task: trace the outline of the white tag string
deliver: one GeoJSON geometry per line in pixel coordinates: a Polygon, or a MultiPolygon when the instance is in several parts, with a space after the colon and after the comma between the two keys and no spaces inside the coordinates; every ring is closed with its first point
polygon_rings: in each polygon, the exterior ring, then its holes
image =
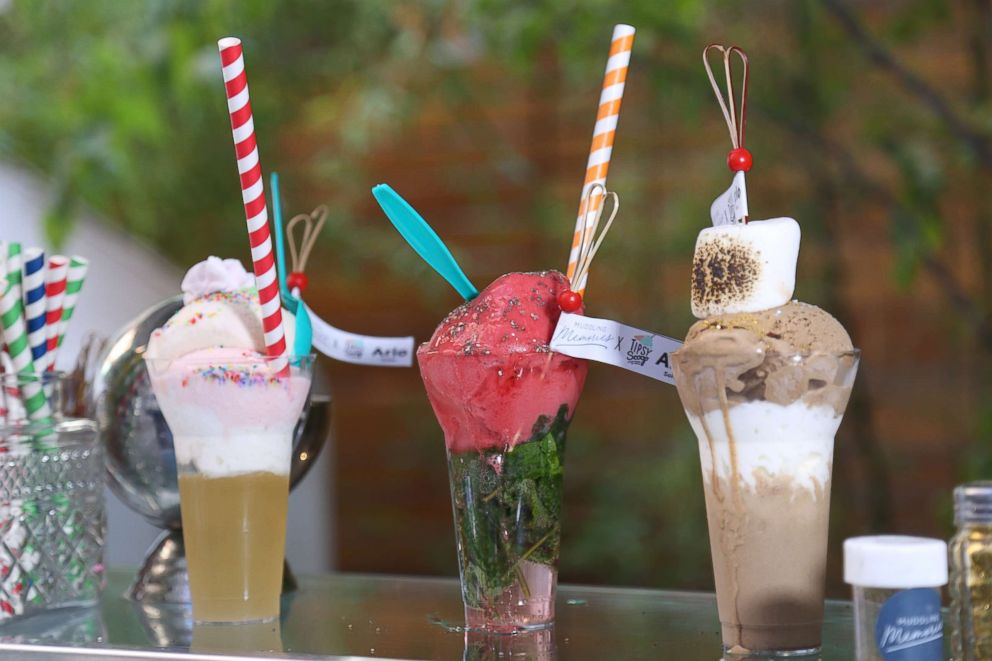
{"type": "Polygon", "coordinates": [[[748,205],[744,171],[738,171],[735,175],[730,187],[713,202],[710,209],[712,224],[715,226],[735,224],[748,218],[748,205]]]}
{"type": "Polygon", "coordinates": [[[669,337],[638,329],[615,321],[562,312],[549,346],[552,350],[572,357],[588,359],[616,366],[674,385],[674,378],[671,365],[671,354],[682,346],[682,342],[669,337]]]}
{"type": "Polygon", "coordinates": [[[305,309],[311,320],[313,345],[319,351],[329,357],[342,361],[358,364],[388,367],[412,367],[414,354],[414,337],[378,337],[361,335],[344,331],[332,326],[320,318],[304,304],[305,309]]]}

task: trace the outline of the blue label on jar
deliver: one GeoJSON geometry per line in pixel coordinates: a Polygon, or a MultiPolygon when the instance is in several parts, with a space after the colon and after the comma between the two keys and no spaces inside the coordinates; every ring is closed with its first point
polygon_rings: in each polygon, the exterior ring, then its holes
{"type": "Polygon", "coordinates": [[[881,608],[875,629],[877,647],[885,661],[943,661],[943,624],[938,590],[928,588],[917,588],[898,592],[888,599],[881,608]]]}

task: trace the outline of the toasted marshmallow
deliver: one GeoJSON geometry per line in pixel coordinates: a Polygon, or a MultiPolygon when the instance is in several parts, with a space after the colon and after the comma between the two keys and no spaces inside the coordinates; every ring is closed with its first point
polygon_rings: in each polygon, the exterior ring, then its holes
{"type": "Polygon", "coordinates": [[[793,218],[777,218],[769,220],[705,228],[698,236],[694,254],[691,293],[691,307],[693,315],[701,319],[722,314],[759,311],[783,305],[792,299],[801,234],[799,224],[793,218]]]}

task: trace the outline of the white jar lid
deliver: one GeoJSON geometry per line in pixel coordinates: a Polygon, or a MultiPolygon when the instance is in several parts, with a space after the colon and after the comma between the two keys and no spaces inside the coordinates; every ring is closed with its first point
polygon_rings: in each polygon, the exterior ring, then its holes
{"type": "Polygon", "coordinates": [[[946,542],[938,539],[904,536],[884,535],[848,538],[844,543],[844,579],[846,583],[858,586],[894,589],[944,586],[948,580],[948,558],[946,542]]]}

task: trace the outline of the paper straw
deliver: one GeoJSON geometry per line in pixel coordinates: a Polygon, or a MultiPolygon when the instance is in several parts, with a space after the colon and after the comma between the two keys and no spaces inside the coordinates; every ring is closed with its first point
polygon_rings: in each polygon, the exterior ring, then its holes
{"type": "Polygon", "coordinates": [[[24,251],[22,268],[23,276],[22,286],[24,302],[24,311],[29,343],[33,360],[36,366],[43,360],[47,348],[45,326],[46,317],[45,290],[45,254],[40,248],[29,248],[24,251]]]}
{"type": "MultiPolygon", "coordinates": [[[[9,248],[9,243],[5,240],[0,240],[0,280],[7,274],[7,259],[9,248]]],[[[7,372],[3,365],[5,359],[9,365],[9,357],[5,345],[0,341],[0,374],[7,372]]],[[[0,416],[5,416],[5,409],[0,411],[0,416]]],[[[0,410],[5,406],[0,401],[0,410]]]]}
{"type": "Polygon", "coordinates": [[[61,346],[69,323],[72,318],[77,301],[84,283],[88,268],[88,260],[79,256],[73,256],[70,261],[68,271],[65,295],[63,302],[61,320],[59,326],[57,346],[61,346]]]}
{"type": "Polygon", "coordinates": [[[22,248],[20,243],[16,242],[10,242],[7,246],[5,273],[6,280],[14,290],[19,299],[22,295],[22,248]]]}
{"type": "MultiPolygon", "coordinates": [[[[228,37],[218,41],[232,129],[255,277],[261,308],[263,329],[267,355],[274,358],[286,357],[286,344],[282,322],[280,294],[269,226],[262,174],[254,128],[241,42],[238,38],[228,37]]],[[[289,364],[277,360],[274,367],[282,373],[289,364]]]]}
{"type": "MultiPolygon", "coordinates": [[[[25,325],[22,299],[17,295],[11,282],[3,281],[3,292],[0,296],[0,324],[12,363],[17,373],[29,377],[38,375],[34,365],[25,325]]],[[[40,379],[36,380],[26,379],[22,385],[23,403],[29,419],[38,420],[49,418],[51,413],[40,379]]]]}
{"type": "MultiPolygon", "coordinates": [[[[630,25],[619,24],[614,27],[590,150],[566,275],[571,281],[578,265],[583,224],[588,227],[593,215],[603,201],[602,195],[597,192],[590,196],[589,192],[594,184],[600,184],[605,187],[629,64],[635,29],[630,25]]],[[[587,278],[584,274],[580,282],[571,282],[572,289],[582,294],[585,290],[587,278]]],[[[585,245],[592,241],[591,232],[586,232],[585,245]]]]}
{"type": "Polygon", "coordinates": [[[56,255],[49,258],[49,262],[45,282],[46,318],[45,326],[46,338],[46,352],[41,364],[35,365],[40,371],[54,371],[55,354],[58,343],[58,335],[63,309],[69,265],[69,260],[66,256],[56,255]]]}

